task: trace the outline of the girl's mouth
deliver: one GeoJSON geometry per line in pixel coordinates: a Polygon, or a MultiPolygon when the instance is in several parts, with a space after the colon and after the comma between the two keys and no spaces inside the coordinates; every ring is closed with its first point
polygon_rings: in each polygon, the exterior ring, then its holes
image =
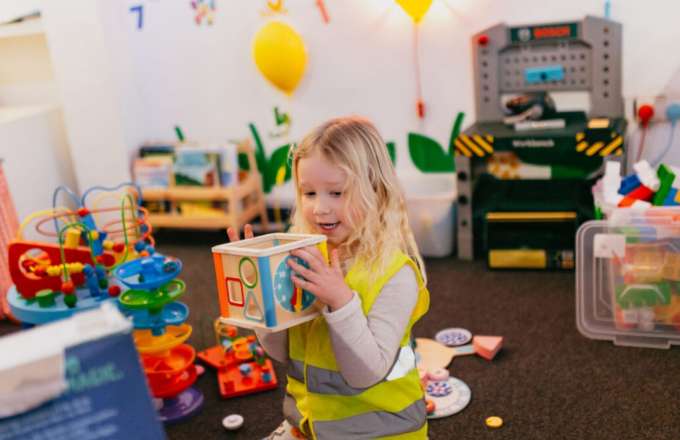
{"type": "Polygon", "coordinates": [[[323,231],[328,232],[334,230],[338,226],[340,222],[337,222],[333,223],[318,223],[319,226],[323,231]]]}

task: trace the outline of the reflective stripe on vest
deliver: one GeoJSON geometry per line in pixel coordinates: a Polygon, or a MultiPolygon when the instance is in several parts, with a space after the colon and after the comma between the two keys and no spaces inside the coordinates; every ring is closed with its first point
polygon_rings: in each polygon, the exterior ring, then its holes
{"type": "Polygon", "coordinates": [[[426,408],[424,400],[419,400],[398,413],[382,412],[375,412],[365,413],[339,420],[325,421],[315,421],[314,427],[317,440],[358,439],[373,439],[377,436],[381,437],[418,431],[424,426],[426,419],[426,408]]]}
{"type": "Polygon", "coordinates": [[[290,377],[294,378],[300,382],[304,382],[304,362],[293,359],[289,359],[288,363],[287,374],[290,377]]]}
{"type": "MultiPolygon", "coordinates": [[[[307,365],[307,387],[308,391],[320,394],[351,396],[364,392],[367,388],[356,388],[348,384],[340,372],[307,365]]],[[[389,381],[398,379],[407,375],[411,370],[415,369],[416,364],[415,359],[415,353],[410,345],[401,347],[399,354],[392,368],[383,381],[389,381]]],[[[289,359],[288,366],[288,376],[304,383],[304,363],[294,359],[289,359]]]]}

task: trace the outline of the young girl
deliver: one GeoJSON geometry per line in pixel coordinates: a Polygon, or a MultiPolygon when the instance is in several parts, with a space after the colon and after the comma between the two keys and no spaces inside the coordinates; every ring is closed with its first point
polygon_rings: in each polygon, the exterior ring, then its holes
{"type": "MultiPolygon", "coordinates": [[[[311,321],[278,333],[256,332],[260,342],[272,358],[288,364],[287,391],[283,405],[285,421],[269,438],[362,439],[386,438],[427,439],[426,410],[410,338],[411,327],[426,312],[429,305],[429,294],[425,286],[423,263],[408,223],[403,196],[385,145],[376,128],[367,120],[355,116],[330,120],[313,131],[291,152],[293,176],[296,187],[296,206],[292,220],[292,231],[326,234],[330,253],[330,265],[326,264],[320,252],[314,246],[298,250],[292,254],[307,262],[308,268],[289,260],[295,285],[314,294],[325,305],[320,316],[311,321]]],[[[230,240],[238,240],[237,231],[229,229],[230,240]]],[[[246,237],[252,237],[252,228],[246,227],[246,237]]]]}

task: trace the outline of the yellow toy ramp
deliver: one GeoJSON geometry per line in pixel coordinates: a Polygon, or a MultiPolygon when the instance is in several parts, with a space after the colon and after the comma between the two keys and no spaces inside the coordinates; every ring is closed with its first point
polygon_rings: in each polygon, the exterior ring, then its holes
{"type": "Polygon", "coordinates": [[[139,352],[143,354],[157,354],[171,349],[183,343],[192,334],[192,327],[187,324],[182,324],[178,326],[167,326],[165,334],[158,336],[154,336],[150,330],[135,330],[133,333],[134,342],[139,352]]]}

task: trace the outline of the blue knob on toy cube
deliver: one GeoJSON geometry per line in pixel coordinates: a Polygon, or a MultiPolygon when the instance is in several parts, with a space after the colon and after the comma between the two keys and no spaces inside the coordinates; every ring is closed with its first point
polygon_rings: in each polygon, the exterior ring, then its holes
{"type": "Polygon", "coordinates": [[[272,377],[270,372],[264,372],[261,374],[261,378],[262,382],[267,383],[271,382],[272,381],[272,377]]]}
{"type": "Polygon", "coordinates": [[[252,371],[252,366],[251,368],[250,364],[241,364],[239,367],[239,369],[242,375],[245,376],[249,376],[252,371]]]}

